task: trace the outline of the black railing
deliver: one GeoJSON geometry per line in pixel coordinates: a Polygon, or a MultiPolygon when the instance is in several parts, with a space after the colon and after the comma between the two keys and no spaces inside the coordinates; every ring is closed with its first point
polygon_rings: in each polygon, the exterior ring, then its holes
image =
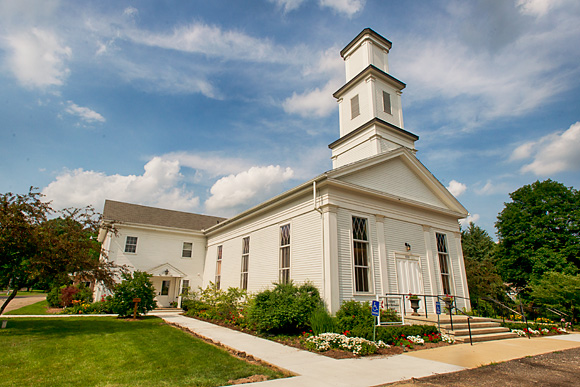
{"type": "Polygon", "coordinates": [[[472,345],[472,335],[470,321],[473,318],[460,309],[456,308],[456,299],[471,300],[468,298],[459,296],[443,295],[412,294],[392,293],[386,293],[385,298],[387,299],[396,297],[401,299],[400,303],[402,310],[402,316],[406,316],[406,308],[405,297],[409,297],[413,296],[424,299],[424,310],[425,318],[428,318],[428,311],[427,298],[434,298],[440,302],[442,301],[448,311],[449,315],[451,330],[454,330],[453,323],[453,309],[467,317],[468,328],[470,340],[470,344],[472,345]]]}
{"type": "MultiPolygon", "coordinates": [[[[523,310],[523,304],[520,304],[520,307],[521,313],[505,305],[499,301],[489,297],[482,297],[483,300],[489,301],[501,307],[505,310],[507,310],[511,311],[514,315],[519,315],[522,319],[526,325],[526,334],[529,339],[531,339],[531,335],[529,331],[529,328],[528,321],[523,310]]],[[[502,312],[502,320],[505,325],[505,316],[502,312]]]]}

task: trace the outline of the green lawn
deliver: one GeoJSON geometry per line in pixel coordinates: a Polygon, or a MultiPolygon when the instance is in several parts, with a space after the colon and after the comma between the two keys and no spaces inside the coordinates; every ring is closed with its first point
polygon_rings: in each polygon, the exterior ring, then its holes
{"type": "Polygon", "coordinates": [[[138,321],[130,321],[108,317],[70,318],[28,318],[8,319],[7,329],[0,329],[0,386],[219,386],[228,384],[228,380],[246,377],[256,374],[263,374],[272,379],[283,376],[268,368],[249,364],[231,356],[226,351],[208,344],[164,323],[160,318],[148,317],[138,321]]]}
{"type": "Polygon", "coordinates": [[[49,313],[47,312],[48,302],[45,300],[39,302],[19,308],[19,309],[14,310],[4,313],[6,315],[48,315],[49,313]]]}
{"type": "MultiPolygon", "coordinates": [[[[17,296],[45,296],[47,295],[46,291],[42,290],[33,290],[29,292],[27,291],[19,291],[17,292],[17,296]]],[[[8,297],[7,290],[2,290],[1,292],[0,290],[0,295],[4,297],[8,297]]]]}

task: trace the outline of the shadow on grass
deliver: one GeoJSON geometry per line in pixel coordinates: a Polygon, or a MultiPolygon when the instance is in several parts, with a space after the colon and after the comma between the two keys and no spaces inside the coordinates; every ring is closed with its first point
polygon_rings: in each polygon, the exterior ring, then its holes
{"type": "Polygon", "coordinates": [[[22,336],[26,335],[41,336],[55,338],[64,338],[70,336],[81,334],[92,334],[99,335],[117,333],[130,332],[134,334],[140,331],[149,331],[152,324],[166,325],[160,318],[153,316],[146,316],[136,320],[129,320],[113,317],[74,317],[52,318],[25,318],[9,319],[7,325],[7,329],[0,330],[0,334],[3,332],[12,336],[22,336]]]}

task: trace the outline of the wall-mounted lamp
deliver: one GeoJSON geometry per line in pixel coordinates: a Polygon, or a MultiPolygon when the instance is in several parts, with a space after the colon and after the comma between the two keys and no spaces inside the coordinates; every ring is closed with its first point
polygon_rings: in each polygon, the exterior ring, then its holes
{"type": "Polygon", "coordinates": [[[169,270],[167,268],[164,272],[165,275],[168,275],[169,274],[169,270]]]}
{"type": "Polygon", "coordinates": [[[409,251],[411,250],[411,245],[409,243],[405,243],[406,250],[409,251]]]}

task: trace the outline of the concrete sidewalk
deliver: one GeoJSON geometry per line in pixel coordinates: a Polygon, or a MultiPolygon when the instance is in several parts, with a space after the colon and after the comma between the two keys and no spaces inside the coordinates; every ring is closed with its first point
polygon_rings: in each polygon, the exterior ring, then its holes
{"type": "Polygon", "coordinates": [[[167,321],[234,350],[244,352],[267,363],[286,370],[297,376],[258,383],[254,385],[275,386],[371,386],[461,370],[495,362],[500,362],[558,350],[580,347],[580,335],[576,334],[529,339],[521,338],[479,343],[472,345],[460,344],[387,357],[372,357],[338,360],[290,347],[271,341],[173,313],[151,313],[167,321]]]}

